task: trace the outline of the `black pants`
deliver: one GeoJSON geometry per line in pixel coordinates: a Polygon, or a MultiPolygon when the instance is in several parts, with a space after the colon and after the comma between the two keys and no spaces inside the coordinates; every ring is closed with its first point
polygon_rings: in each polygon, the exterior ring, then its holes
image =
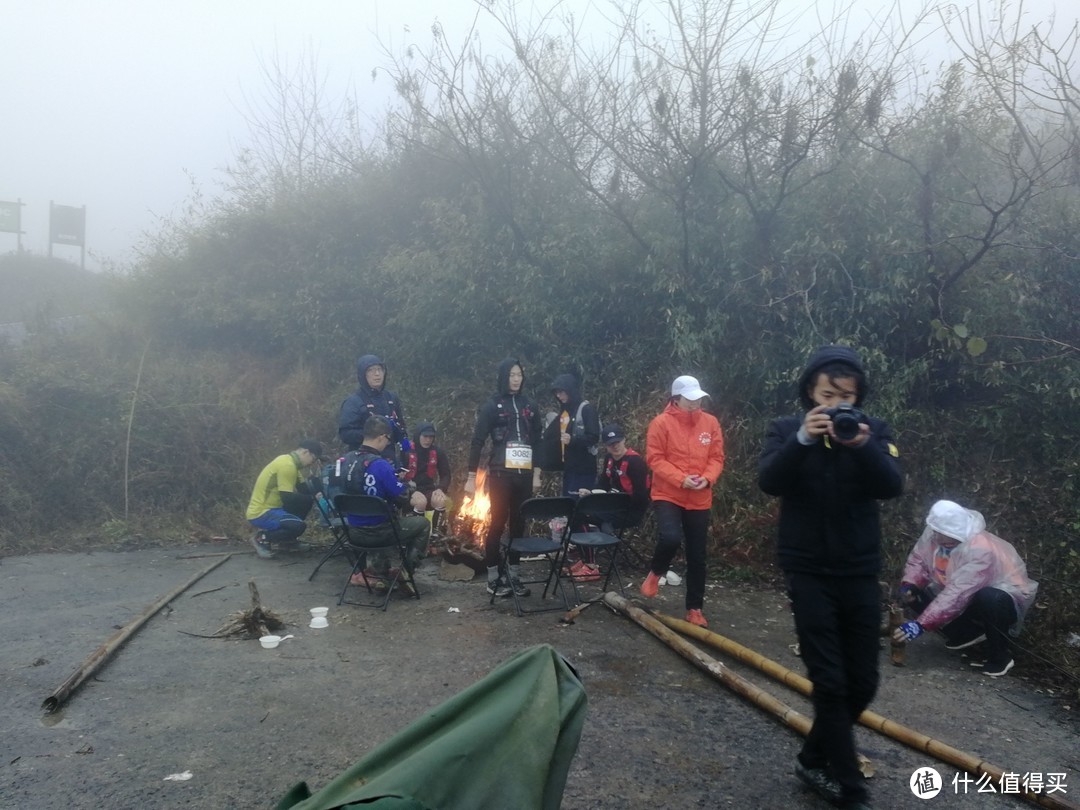
{"type": "MultiPolygon", "coordinates": [[[[986,633],[987,657],[988,664],[998,669],[1008,663],[1010,656],[1007,632],[1017,621],[1015,602],[1007,592],[991,587],[984,587],[975,593],[965,609],[958,617],[941,628],[948,642],[960,641],[974,637],[982,633],[986,633]]],[[[920,614],[930,603],[933,597],[924,590],[916,588],[913,592],[916,599],[914,608],[920,614]]]]}
{"type": "Polygon", "coordinates": [[[665,575],[681,544],[685,544],[687,566],[685,606],[687,610],[702,609],[705,589],[706,571],[706,551],[710,510],[689,510],[667,501],[656,501],[654,505],[657,520],[658,538],[649,571],[660,576],[665,575]]]}
{"type": "MultiPolygon", "coordinates": [[[[488,475],[486,484],[490,503],[491,522],[484,542],[485,564],[490,568],[499,564],[501,538],[503,534],[504,527],[508,527],[510,537],[522,537],[524,530],[524,522],[520,510],[521,504],[532,495],[532,472],[519,473],[507,472],[499,475],[492,471],[488,475]]],[[[514,552],[510,555],[509,564],[516,565],[520,560],[520,553],[514,552]]]]}
{"type": "Polygon", "coordinates": [[[845,801],[865,801],[868,795],[856,759],[853,726],[862,712],[870,703],[879,685],[878,658],[881,610],[880,589],[876,576],[840,577],[788,572],[786,578],[793,607],[801,654],[813,685],[814,723],[799,755],[800,762],[807,768],[829,768],[841,786],[845,801]]]}

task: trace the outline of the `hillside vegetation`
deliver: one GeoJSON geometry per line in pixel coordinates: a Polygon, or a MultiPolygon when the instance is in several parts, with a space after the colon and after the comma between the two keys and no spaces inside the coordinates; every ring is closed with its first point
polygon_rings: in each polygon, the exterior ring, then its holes
{"type": "Polygon", "coordinates": [[[353,113],[319,97],[314,74],[281,75],[251,149],[237,156],[227,197],[193,206],[115,286],[114,317],[71,337],[44,331],[27,345],[0,350],[0,542],[9,550],[187,534],[243,533],[243,504],[260,465],[307,433],[333,443],[338,405],[355,383],[354,360],[366,351],[383,355],[411,422],[434,419],[461,472],[475,407],[494,385],[494,364],[509,353],[524,359],[530,391],[546,404],[553,375],[577,367],[603,417],[625,423],[638,447],[674,375],[699,375],[726,430],[728,461],[716,503],[711,555],[719,574],[769,570],[775,504],[756,488],[755,463],[767,421],[796,408],[793,381],[812,348],[833,341],[853,345],[867,361],[873,392],[865,408],[894,425],[908,478],[907,494],[885,508],[889,576],[894,578],[931,502],[946,496],[985,513],[992,530],[1016,544],[1042,586],[1030,628],[1052,668],[1075,671],[1077,653],[1062,642],[1078,625],[1080,502],[1080,229],[1080,92],[1074,79],[1079,31],[1017,21],[1006,6],[994,21],[925,15],[948,26],[961,57],[937,71],[916,60],[900,23],[848,46],[830,28],[781,53],[769,47],[768,2],[673,2],[666,25],[645,30],[629,7],[609,47],[586,43],[551,20],[534,29],[496,1],[485,12],[502,22],[514,52],[503,59],[444,39],[437,27],[427,48],[412,48],[387,66],[400,96],[373,136],[360,136],[353,113]]]}

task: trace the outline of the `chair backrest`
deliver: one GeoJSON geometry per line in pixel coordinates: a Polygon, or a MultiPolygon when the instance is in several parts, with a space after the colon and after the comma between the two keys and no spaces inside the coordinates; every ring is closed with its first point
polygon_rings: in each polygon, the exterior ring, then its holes
{"type": "Polygon", "coordinates": [[[618,492],[609,493],[592,493],[581,497],[577,501],[572,519],[573,525],[579,525],[585,523],[597,524],[609,522],[619,526],[631,514],[634,505],[632,496],[626,493],[618,492]]]}
{"type": "Polygon", "coordinates": [[[539,521],[548,521],[554,518],[561,517],[570,518],[577,504],[574,498],[563,496],[556,497],[536,497],[525,500],[520,506],[520,516],[526,521],[534,520],[539,521]]]}
{"type": "MultiPolygon", "coordinates": [[[[366,517],[383,517],[392,530],[388,540],[384,538],[378,545],[383,546],[399,545],[398,529],[392,505],[387,501],[376,496],[351,494],[337,494],[333,500],[334,509],[343,517],[351,516],[366,517]]],[[[369,527],[349,525],[346,518],[345,525],[350,544],[355,545],[371,545],[363,541],[365,529],[383,528],[383,523],[369,527]]]]}

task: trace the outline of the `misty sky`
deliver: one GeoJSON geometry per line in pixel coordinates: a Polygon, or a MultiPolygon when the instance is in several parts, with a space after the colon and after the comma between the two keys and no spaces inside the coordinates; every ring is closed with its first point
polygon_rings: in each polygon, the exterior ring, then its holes
{"type": "MultiPolygon", "coordinates": [[[[160,220],[178,214],[195,187],[216,196],[222,169],[251,138],[247,117],[267,87],[262,68],[276,57],[289,65],[313,55],[326,78],[325,95],[337,99],[352,93],[372,118],[379,118],[391,91],[386,75],[372,81],[372,69],[386,63],[385,46],[396,52],[409,42],[428,44],[432,22],[439,21],[451,42],[460,42],[476,10],[473,0],[91,0],[0,0],[0,200],[23,200],[23,248],[37,254],[47,254],[48,202],[87,207],[88,267],[97,268],[109,260],[128,262],[142,233],[157,231],[160,220]]],[[[1026,0],[1022,7],[1032,23],[1054,12],[1075,19],[1072,1],[1026,0]]],[[[781,0],[795,14],[811,14],[813,0],[781,0]]],[[[14,234],[0,233],[0,254],[15,250],[14,234]]],[[[853,0],[854,7],[869,9],[892,5],[885,0],[853,0]]],[[[79,249],[57,245],[53,254],[78,261],[79,249]]],[[[482,33],[487,52],[498,46],[493,28],[482,33]]],[[[567,0],[565,7],[584,9],[589,0],[567,0]]],[[[593,5],[605,10],[610,4],[594,0],[593,5]]]]}

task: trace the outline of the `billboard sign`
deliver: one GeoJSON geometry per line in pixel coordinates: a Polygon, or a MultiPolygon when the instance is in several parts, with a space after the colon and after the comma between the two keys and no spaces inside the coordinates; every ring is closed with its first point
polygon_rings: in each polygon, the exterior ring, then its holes
{"type": "Polygon", "coordinates": [[[85,246],[85,207],[79,207],[51,204],[50,209],[50,242],[68,245],[85,246]]]}
{"type": "Polygon", "coordinates": [[[17,202],[4,201],[0,201],[0,232],[14,233],[18,234],[21,233],[20,221],[21,207],[21,203],[17,202]]]}

